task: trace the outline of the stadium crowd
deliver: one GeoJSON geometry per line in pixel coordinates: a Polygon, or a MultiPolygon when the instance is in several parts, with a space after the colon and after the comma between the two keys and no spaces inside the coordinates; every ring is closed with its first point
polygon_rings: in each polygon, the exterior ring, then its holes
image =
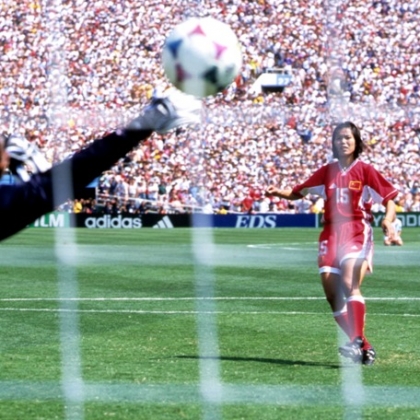
{"type": "Polygon", "coordinates": [[[67,203],[64,207],[67,211],[144,212],[250,212],[254,211],[299,212],[322,211],[322,201],[313,196],[291,204],[265,197],[262,193],[268,184],[276,183],[282,188],[296,184],[325,162],[325,150],[330,148],[331,127],[335,122],[349,119],[361,127],[368,148],[362,158],[378,167],[400,191],[399,211],[420,211],[419,169],[420,165],[420,49],[417,19],[420,1],[384,0],[354,0],[333,2],[296,0],[158,1],[65,0],[47,3],[36,0],[0,3],[0,133],[20,134],[38,145],[51,163],[63,159],[89,141],[127,122],[152,95],[155,88],[168,87],[160,62],[160,54],[165,37],[173,27],[191,14],[215,16],[232,26],[242,45],[244,60],[242,73],[224,93],[206,100],[206,121],[200,130],[185,129],[164,135],[155,134],[99,180],[96,199],[67,203]],[[281,92],[262,92],[256,81],[261,74],[271,68],[279,68],[291,75],[291,83],[281,92]]]}

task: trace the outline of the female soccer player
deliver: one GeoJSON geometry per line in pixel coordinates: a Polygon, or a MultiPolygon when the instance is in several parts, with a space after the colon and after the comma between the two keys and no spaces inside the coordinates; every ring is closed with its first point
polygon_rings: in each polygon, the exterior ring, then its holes
{"type": "Polygon", "coordinates": [[[359,128],[351,122],[344,122],[335,127],[332,137],[332,146],[334,161],[320,168],[307,180],[291,189],[280,190],[274,186],[269,186],[266,191],[267,195],[276,196],[290,200],[297,200],[309,193],[322,196],[325,201],[324,226],[319,238],[318,261],[320,276],[325,295],[337,323],[349,337],[350,341],[338,349],[341,355],[359,363],[369,365],[374,363],[377,354],[364,334],[365,322],[365,302],[361,292],[361,285],[367,271],[372,272],[373,240],[371,206],[373,202],[382,203],[387,211],[381,225],[387,237],[393,238],[395,233],[392,223],[395,217],[395,204],[393,200],[398,194],[397,190],[372,166],[358,159],[364,147],[359,128]]]}

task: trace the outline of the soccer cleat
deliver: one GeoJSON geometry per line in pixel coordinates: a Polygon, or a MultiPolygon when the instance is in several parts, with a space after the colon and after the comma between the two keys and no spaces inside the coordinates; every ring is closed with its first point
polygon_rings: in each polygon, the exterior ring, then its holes
{"type": "Polygon", "coordinates": [[[158,93],[153,96],[149,105],[145,107],[141,115],[132,121],[127,128],[132,130],[135,129],[152,130],[162,134],[180,126],[191,125],[195,125],[200,123],[202,118],[202,102],[191,95],[187,95],[175,89],[172,89],[165,94],[158,93]]]}
{"type": "Polygon", "coordinates": [[[363,345],[363,341],[361,337],[357,337],[352,341],[347,343],[339,348],[339,352],[341,356],[348,358],[350,358],[353,362],[358,363],[362,362],[363,357],[363,353],[362,349],[363,345]]]}
{"type": "Polygon", "coordinates": [[[375,362],[376,356],[376,352],[372,347],[367,349],[363,349],[362,352],[362,359],[361,361],[363,365],[371,365],[375,362]]]}

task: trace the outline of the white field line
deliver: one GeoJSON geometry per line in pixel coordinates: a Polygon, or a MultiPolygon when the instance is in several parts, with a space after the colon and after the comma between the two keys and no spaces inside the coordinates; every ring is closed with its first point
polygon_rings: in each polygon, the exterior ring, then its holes
{"type": "MultiPolygon", "coordinates": [[[[197,296],[199,297],[114,297],[97,297],[89,298],[75,297],[43,298],[39,297],[27,298],[0,298],[0,302],[56,302],[67,301],[90,302],[164,302],[204,300],[224,301],[235,300],[242,301],[240,300],[267,301],[273,300],[284,301],[298,301],[321,300],[325,300],[325,297],[319,296],[223,296],[203,297],[197,296]]],[[[365,300],[391,302],[395,301],[410,302],[415,302],[420,301],[420,297],[410,297],[365,297],[365,300]]]]}
{"type": "MultiPolygon", "coordinates": [[[[179,315],[223,315],[223,314],[236,315],[331,315],[330,312],[288,311],[221,311],[214,308],[197,308],[197,310],[184,311],[176,310],[159,310],[137,309],[90,309],[66,308],[62,307],[58,308],[17,308],[8,307],[4,308],[0,308],[0,311],[7,312],[40,312],[71,313],[112,314],[132,314],[179,315]]],[[[78,297],[66,298],[1,298],[0,302],[61,302],[65,301],[78,302],[165,302],[188,301],[244,301],[248,300],[255,301],[322,301],[326,299],[322,297],[287,297],[283,296],[273,297],[231,297],[224,297],[148,297],[130,298],[126,297],[112,298],[78,298],[78,297]]],[[[420,301],[419,297],[400,297],[396,298],[380,297],[374,297],[365,300],[376,301],[390,301],[388,302],[400,301],[404,302],[411,301],[420,301]]],[[[390,313],[375,313],[371,312],[369,316],[385,316],[415,318],[419,318],[420,314],[416,314],[404,313],[400,314],[390,313]]]]}
{"type": "MultiPolygon", "coordinates": [[[[90,301],[94,302],[105,301],[103,302],[124,301],[188,301],[203,300],[226,301],[236,301],[234,300],[242,301],[246,300],[255,301],[300,301],[325,300],[325,297],[286,297],[282,296],[276,297],[246,297],[242,296],[236,297],[232,296],[230,297],[112,297],[97,297],[87,298],[77,297],[69,298],[65,297],[57,298],[45,298],[41,297],[29,298],[0,298],[0,302],[27,301],[74,301],[72,300],[81,301],[90,301]]],[[[365,297],[365,300],[374,301],[420,301],[420,297],[365,297]]]]}
{"type": "MultiPolygon", "coordinates": [[[[317,406],[340,407],[348,404],[339,387],[335,386],[305,385],[237,385],[221,383],[220,404],[234,404],[277,405],[297,407],[308,406],[317,406]]],[[[91,401],[97,403],[132,403],[137,404],[152,403],[160,405],[171,404],[196,404],[202,401],[200,385],[170,384],[166,385],[152,384],[117,384],[84,382],[84,402],[91,401]]],[[[420,408],[420,387],[382,386],[376,386],[362,385],[360,390],[363,394],[363,400],[360,406],[382,408],[389,407],[394,409],[399,407],[420,408]]],[[[66,399],[59,382],[0,381],[0,401],[10,400],[29,401],[60,401],[66,399]]]]}
{"type": "MultiPolygon", "coordinates": [[[[332,314],[329,312],[317,312],[295,311],[211,311],[207,311],[193,310],[189,311],[173,310],[140,310],[110,309],[76,309],[54,308],[15,308],[8,307],[4,308],[0,308],[0,312],[41,312],[64,313],[80,313],[103,314],[146,314],[169,315],[253,315],[316,315],[325,316],[332,314]]],[[[387,313],[374,313],[370,312],[369,317],[379,316],[388,317],[407,317],[420,318],[420,314],[413,314],[405,313],[401,314],[387,313]]]]}
{"type": "MultiPolygon", "coordinates": [[[[230,311],[216,310],[214,307],[207,311],[205,307],[194,310],[158,310],[114,309],[97,309],[59,308],[27,308],[3,307],[0,311],[32,312],[78,313],[87,313],[142,314],[183,315],[217,314],[254,315],[263,315],[267,314],[278,315],[330,315],[330,312],[292,311],[230,311]]],[[[112,298],[99,297],[93,298],[80,298],[76,297],[68,298],[63,297],[59,298],[0,298],[0,302],[61,302],[65,301],[90,302],[149,302],[160,301],[164,302],[189,301],[278,301],[322,301],[326,298],[320,297],[178,297],[146,297],[130,298],[126,297],[112,298]]],[[[399,297],[395,298],[385,297],[373,297],[365,300],[376,301],[420,301],[419,297],[399,297]]],[[[420,317],[420,314],[404,313],[400,314],[390,313],[375,313],[371,312],[369,316],[377,316],[420,317]]]]}

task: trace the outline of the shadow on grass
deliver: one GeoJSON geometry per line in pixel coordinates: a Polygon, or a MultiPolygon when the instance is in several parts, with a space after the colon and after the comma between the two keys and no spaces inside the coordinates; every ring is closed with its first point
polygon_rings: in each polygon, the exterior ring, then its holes
{"type": "Polygon", "coordinates": [[[298,365],[299,366],[325,367],[332,369],[340,369],[342,366],[338,363],[326,363],[296,360],[277,359],[271,358],[247,357],[222,356],[218,357],[205,357],[194,355],[179,355],[175,358],[182,359],[209,360],[231,361],[236,362],[249,362],[268,363],[281,365],[294,366],[298,365]]]}

